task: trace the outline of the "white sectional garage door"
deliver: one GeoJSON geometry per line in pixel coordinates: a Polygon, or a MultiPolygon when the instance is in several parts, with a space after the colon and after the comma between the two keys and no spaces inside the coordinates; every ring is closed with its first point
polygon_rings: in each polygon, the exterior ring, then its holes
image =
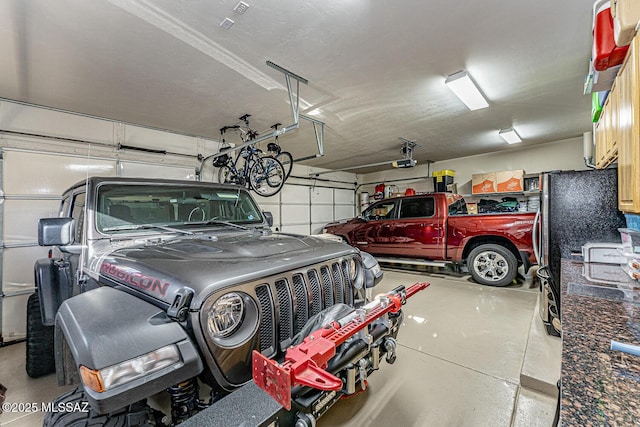
{"type": "Polygon", "coordinates": [[[39,218],[57,216],[61,193],[75,183],[86,178],[88,171],[92,175],[114,176],[116,172],[116,162],[112,160],[91,159],[84,157],[4,149],[1,166],[2,172],[2,194],[0,208],[2,216],[1,288],[0,309],[2,316],[2,341],[6,342],[25,338],[25,314],[27,298],[34,291],[33,268],[36,259],[47,257],[48,249],[37,245],[37,226],[39,218]]]}
{"type": "Polygon", "coordinates": [[[285,184],[281,192],[271,197],[255,197],[263,210],[272,212],[274,219],[274,228],[284,232],[307,235],[321,233],[323,227],[328,223],[338,219],[349,218],[355,216],[354,190],[341,188],[315,186],[311,184],[285,184]]]}

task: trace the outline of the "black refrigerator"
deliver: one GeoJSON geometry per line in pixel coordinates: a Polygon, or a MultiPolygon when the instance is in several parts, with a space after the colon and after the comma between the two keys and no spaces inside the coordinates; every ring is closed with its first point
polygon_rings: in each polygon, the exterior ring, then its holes
{"type": "Polygon", "coordinates": [[[541,174],[540,181],[541,194],[539,211],[536,220],[534,243],[539,266],[538,275],[540,279],[540,316],[547,333],[558,336],[561,329],[560,309],[561,305],[560,279],[561,259],[571,257],[572,253],[580,253],[583,245],[588,242],[608,242],[619,243],[621,239],[618,229],[626,226],[624,215],[618,210],[617,189],[617,169],[600,169],[596,170],[548,172],[541,174]]]}

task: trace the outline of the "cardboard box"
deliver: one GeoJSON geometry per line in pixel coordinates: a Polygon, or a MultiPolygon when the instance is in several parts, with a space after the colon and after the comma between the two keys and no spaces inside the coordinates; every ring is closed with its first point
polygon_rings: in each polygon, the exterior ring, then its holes
{"type": "Polygon", "coordinates": [[[477,214],[478,212],[478,204],[475,202],[468,202],[466,203],[467,209],[467,213],[470,214],[477,214]]]}
{"type": "Polygon", "coordinates": [[[472,194],[477,194],[494,193],[497,191],[496,182],[496,175],[494,171],[489,173],[475,174],[472,175],[472,194]]]}
{"type": "Polygon", "coordinates": [[[497,192],[520,192],[524,191],[524,170],[514,170],[510,171],[504,171],[496,172],[496,182],[497,192]]]}

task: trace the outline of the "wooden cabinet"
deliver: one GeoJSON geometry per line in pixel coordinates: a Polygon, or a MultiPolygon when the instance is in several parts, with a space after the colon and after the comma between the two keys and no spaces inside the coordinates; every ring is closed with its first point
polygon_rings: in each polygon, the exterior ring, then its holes
{"type": "Polygon", "coordinates": [[[611,164],[616,159],[618,151],[618,122],[619,92],[616,88],[618,85],[618,81],[616,78],[610,93],[605,102],[601,116],[596,126],[596,142],[595,163],[597,168],[604,168],[611,164]]]}
{"type": "Polygon", "coordinates": [[[605,168],[617,159],[618,165],[618,208],[625,213],[640,213],[640,36],[636,36],[631,45],[624,63],[620,69],[604,106],[600,119],[595,127],[596,148],[595,153],[595,163],[597,168],[605,168]]]}
{"type": "Polygon", "coordinates": [[[640,213],[640,92],[638,79],[640,75],[639,69],[640,63],[639,59],[640,37],[635,37],[628,52],[626,60],[617,77],[619,97],[618,113],[619,117],[618,166],[618,197],[619,209],[624,212],[635,213],[640,213]]]}

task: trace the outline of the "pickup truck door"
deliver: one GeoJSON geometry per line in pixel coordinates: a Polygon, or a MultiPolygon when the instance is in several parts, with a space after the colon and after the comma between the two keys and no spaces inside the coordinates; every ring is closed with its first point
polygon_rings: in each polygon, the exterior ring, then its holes
{"type": "Polygon", "coordinates": [[[393,253],[397,255],[434,259],[443,259],[444,255],[445,239],[444,220],[438,215],[434,196],[420,196],[413,198],[402,199],[399,208],[399,217],[394,221],[390,231],[394,238],[394,248],[393,253]]]}
{"type": "Polygon", "coordinates": [[[383,200],[372,205],[364,212],[362,216],[364,220],[361,224],[356,225],[350,233],[350,242],[361,249],[374,254],[392,254],[394,245],[394,237],[391,230],[393,222],[397,215],[397,201],[393,200],[383,200]]]}

